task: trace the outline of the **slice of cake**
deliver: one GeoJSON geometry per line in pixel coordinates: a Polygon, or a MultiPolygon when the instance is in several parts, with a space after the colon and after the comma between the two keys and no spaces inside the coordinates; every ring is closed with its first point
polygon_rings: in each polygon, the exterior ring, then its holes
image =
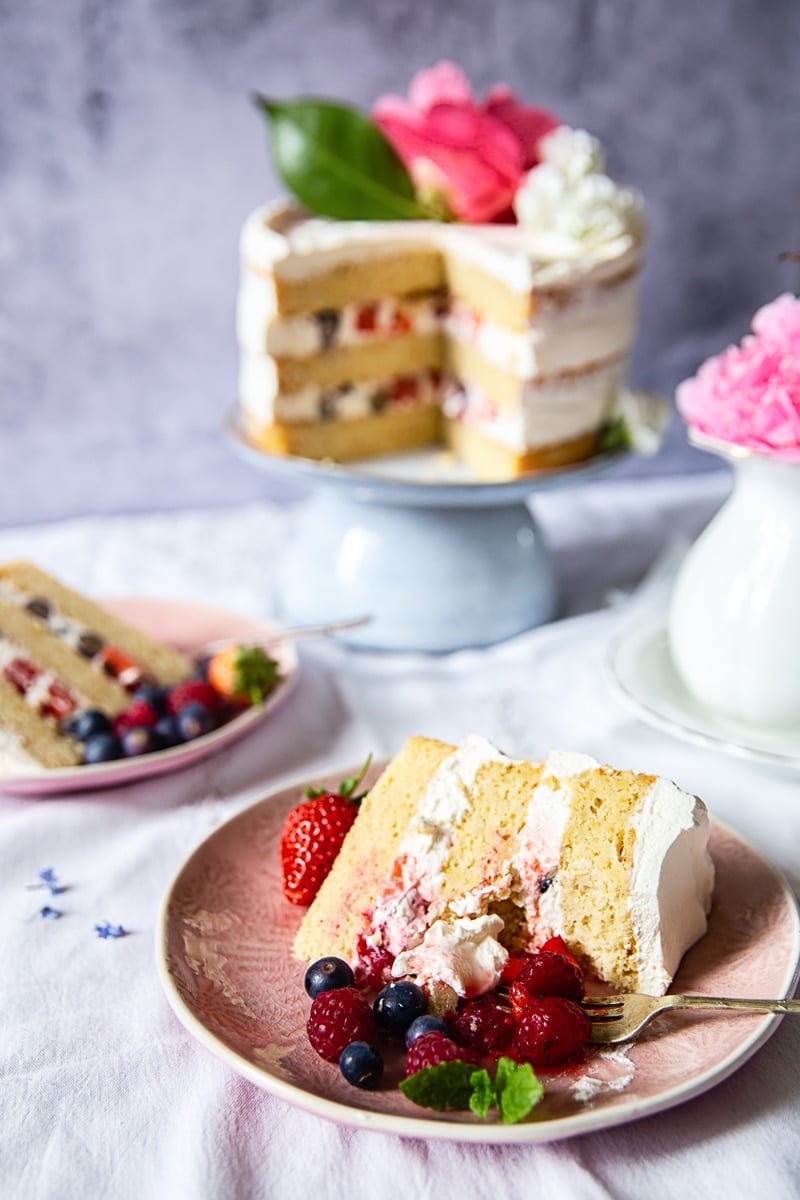
{"type": "Polygon", "coordinates": [[[83,746],[66,732],[67,722],[85,709],[97,709],[113,718],[129,708],[132,693],[145,682],[168,686],[189,678],[194,664],[180,652],[159,643],[29,563],[17,562],[0,567],[0,762],[5,770],[31,770],[72,766],[82,762],[83,746]]]}
{"type": "MultiPolygon", "coordinates": [[[[505,170],[501,187],[480,143],[454,151],[445,133],[438,162],[435,136],[419,162],[410,150],[409,167],[419,165],[426,194],[457,160],[459,179],[484,179],[488,189],[482,196],[438,195],[455,220],[344,219],[337,204],[335,221],[296,202],[258,209],[246,220],[241,237],[241,282],[236,313],[240,349],[239,422],[247,441],[266,452],[345,462],[443,443],[481,479],[499,480],[574,463],[593,455],[615,412],[637,323],[637,285],[644,233],[641,197],[607,177],[598,141],[585,132],[562,125],[550,114],[512,103],[509,94],[481,109],[458,68],[443,64],[424,74],[424,92],[443,85],[448,94],[430,110],[397,116],[403,102],[376,107],[376,120],[403,155],[409,125],[433,123],[445,105],[493,139],[505,170]]],[[[315,119],[316,105],[301,101],[303,123],[315,119]]],[[[293,132],[303,142],[301,124],[293,132]]]]}
{"type": "Polygon", "coordinates": [[[685,951],[704,933],[713,884],[713,867],[707,851],[708,819],[704,803],[664,779],[603,766],[584,755],[556,753],[543,764],[511,760],[482,737],[470,736],[458,748],[423,738],[410,738],[370,791],[331,871],[302,922],[293,952],[304,961],[335,953],[353,963],[379,950],[394,958],[394,973],[446,981],[462,996],[494,987],[508,953],[536,949],[553,936],[561,936],[587,971],[620,989],[660,994],[666,990],[685,951]]]}

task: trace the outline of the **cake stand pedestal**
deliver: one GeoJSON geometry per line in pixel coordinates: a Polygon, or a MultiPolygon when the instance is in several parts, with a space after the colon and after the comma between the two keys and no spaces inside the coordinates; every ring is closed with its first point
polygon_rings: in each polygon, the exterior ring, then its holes
{"type": "Polygon", "coordinates": [[[301,510],[281,564],[278,589],[279,617],[290,624],[316,624],[370,615],[370,622],[341,636],[351,645],[384,650],[443,652],[495,643],[547,622],[557,614],[558,592],[553,562],[526,501],[531,494],[580,482],[607,470],[625,457],[625,450],[599,456],[579,466],[497,484],[477,483],[438,450],[353,465],[340,465],[265,454],[247,443],[232,417],[226,431],[237,453],[257,468],[312,484],[314,493],[301,510]]]}

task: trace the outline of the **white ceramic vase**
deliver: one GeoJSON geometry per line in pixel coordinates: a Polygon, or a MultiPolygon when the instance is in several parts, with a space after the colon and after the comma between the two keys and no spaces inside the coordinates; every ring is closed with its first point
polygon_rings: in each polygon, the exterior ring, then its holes
{"type": "Polygon", "coordinates": [[[746,724],[778,728],[800,724],[800,467],[760,454],[731,448],[693,435],[694,443],[728,457],[735,469],[734,491],[686,556],[674,585],[668,624],[670,648],[676,670],[691,693],[710,708],[746,724]]]}

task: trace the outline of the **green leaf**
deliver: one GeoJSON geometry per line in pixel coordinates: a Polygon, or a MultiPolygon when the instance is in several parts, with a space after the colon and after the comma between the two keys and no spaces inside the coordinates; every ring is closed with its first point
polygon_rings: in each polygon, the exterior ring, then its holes
{"type": "Polygon", "coordinates": [[[516,1123],[528,1115],[534,1106],[539,1103],[544,1094],[544,1087],[538,1079],[529,1063],[518,1064],[510,1058],[503,1057],[498,1061],[495,1078],[495,1086],[500,1114],[504,1123],[516,1123]]]}
{"type": "Polygon", "coordinates": [[[383,132],[364,114],[353,107],[307,98],[281,103],[256,95],[255,102],[269,118],[276,165],[286,185],[307,209],[324,216],[347,220],[403,220],[427,217],[429,212],[416,196],[413,182],[404,164],[383,132]]]}
{"type": "Polygon", "coordinates": [[[341,795],[353,798],[355,803],[364,796],[355,797],[353,794],[358,786],[364,778],[372,760],[372,754],[370,753],[361,768],[358,775],[354,777],[347,777],[341,781],[339,790],[341,795]]]}
{"type": "Polygon", "coordinates": [[[235,663],[235,675],[234,688],[235,694],[247,695],[251,703],[255,706],[260,705],[280,681],[280,665],[259,646],[241,646],[238,652],[235,663]]]}
{"type": "Polygon", "coordinates": [[[488,1073],[484,1068],[473,1072],[470,1078],[470,1082],[473,1090],[469,1100],[469,1106],[472,1112],[481,1119],[485,1119],[490,1108],[497,1104],[497,1098],[494,1086],[488,1073]]]}
{"type": "Polygon", "coordinates": [[[631,448],[633,440],[628,422],[624,416],[620,415],[611,419],[605,427],[600,436],[597,447],[597,453],[610,453],[614,451],[631,448]]]}
{"type": "Polygon", "coordinates": [[[459,1060],[454,1060],[423,1068],[412,1075],[400,1081],[399,1086],[408,1099],[417,1104],[440,1112],[450,1108],[463,1110],[469,1108],[472,1089],[471,1077],[475,1072],[475,1065],[459,1060]]]}

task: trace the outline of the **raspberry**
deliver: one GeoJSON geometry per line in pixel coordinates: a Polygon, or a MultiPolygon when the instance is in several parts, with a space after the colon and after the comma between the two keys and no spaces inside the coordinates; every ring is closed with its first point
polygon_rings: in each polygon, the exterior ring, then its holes
{"type": "Polygon", "coordinates": [[[439,1065],[440,1063],[457,1060],[478,1064],[478,1056],[470,1050],[459,1047],[455,1042],[441,1033],[430,1032],[415,1039],[408,1051],[406,1063],[406,1076],[413,1075],[424,1068],[439,1065]]]}
{"type": "Polygon", "coordinates": [[[545,952],[539,952],[529,956],[510,987],[510,997],[514,1017],[519,1020],[533,1000],[547,996],[558,996],[577,1002],[582,1000],[584,993],[582,970],[562,955],[545,952]]]}
{"type": "Polygon", "coordinates": [[[466,1002],[453,1023],[453,1029],[456,1041],[460,1044],[484,1053],[503,1050],[509,1046],[514,1029],[514,1020],[510,1011],[502,1006],[495,995],[487,993],[466,1002]]]}
{"type": "Polygon", "coordinates": [[[559,936],[554,936],[548,940],[539,948],[539,952],[559,954],[566,958],[576,966],[580,966],[576,958],[569,950],[563,938],[559,936]]]}
{"type": "Polygon", "coordinates": [[[358,939],[356,948],[357,960],[355,971],[355,978],[357,986],[366,990],[380,990],[392,979],[391,968],[395,957],[386,949],[372,946],[367,943],[362,933],[358,939]]]}
{"type": "Polygon", "coordinates": [[[374,303],[366,303],[360,306],[356,314],[356,318],[355,323],[358,330],[364,332],[371,332],[375,331],[377,322],[378,304],[374,303]]]}
{"type": "Polygon", "coordinates": [[[168,692],[166,703],[169,713],[175,715],[189,703],[200,703],[212,713],[216,712],[220,703],[219,693],[208,683],[202,680],[194,679],[177,685],[168,692]]]}
{"type": "Polygon", "coordinates": [[[529,1062],[535,1067],[547,1067],[557,1065],[574,1056],[586,1045],[591,1032],[591,1022],[581,1007],[572,1001],[561,997],[549,996],[531,1002],[530,1007],[524,1012],[514,1033],[511,1050],[518,1062],[529,1062]]]}
{"type": "Polygon", "coordinates": [[[376,1034],[375,1018],[371,1007],[365,998],[354,988],[346,987],[320,993],[313,1001],[307,1027],[309,1041],[314,1050],[326,1061],[337,1062],[342,1051],[354,1041],[374,1042],[376,1034]]]}
{"type": "Polygon", "coordinates": [[[133,702],[127,710],[114,719],[113,726],[113,731],[119,738],[129,730],[135,727],[153,728],[159,720],[159,714],[150,702],[140,700],[133,702]]]}

